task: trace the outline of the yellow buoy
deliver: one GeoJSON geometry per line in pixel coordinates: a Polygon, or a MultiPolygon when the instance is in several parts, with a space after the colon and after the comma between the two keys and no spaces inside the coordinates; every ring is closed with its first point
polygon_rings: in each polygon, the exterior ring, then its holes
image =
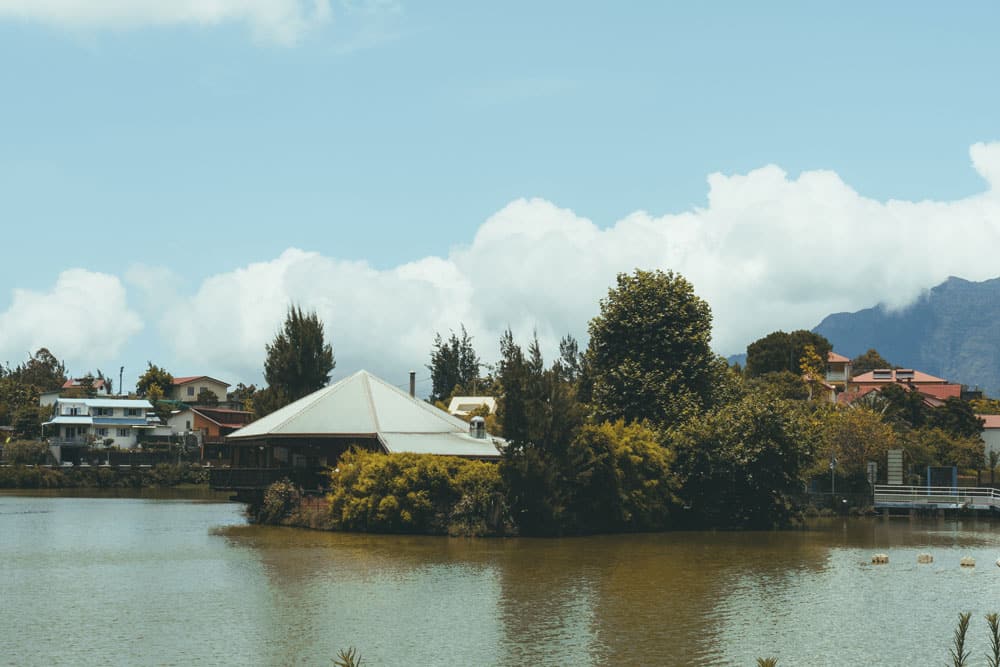
{"type": "Polygon", "coordinates": [[[887,554],[875,554],[872,558],[872,564],[888,564],[889,558],[887,554]]]}
{"type": "Polygon", "coordinates": [[[975,559],[969,556],[961,557],[960,564],[961,567],[975,567],[975,559]]]}

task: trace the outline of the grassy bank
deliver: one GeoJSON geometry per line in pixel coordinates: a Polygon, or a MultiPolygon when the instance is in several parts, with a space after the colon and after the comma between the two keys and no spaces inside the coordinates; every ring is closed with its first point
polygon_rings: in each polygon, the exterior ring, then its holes
{"type": "Polygon", "coordinates": [[[205,485],[208,480],[207,470],[196,464],[161,464],[146,468],[75,467],[71,468],[52,468],[33,466],[15,465],[0,467],[0,489],[92,488],[131,488],[172,487],[182,484],[205,485]]]}

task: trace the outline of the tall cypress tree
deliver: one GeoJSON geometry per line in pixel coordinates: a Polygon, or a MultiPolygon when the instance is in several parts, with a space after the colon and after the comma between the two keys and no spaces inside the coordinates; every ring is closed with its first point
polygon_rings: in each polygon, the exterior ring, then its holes
{"type": "Polygon", "coordinates": [[[325,386],[335,365],[332,346],[325,342],[322,323],[315,312],[304,313],[300,307],[292,306],[289,310],[282,329],[266,347],[265,377],[271,390],[283,394],[289,403],[325,386]]]}

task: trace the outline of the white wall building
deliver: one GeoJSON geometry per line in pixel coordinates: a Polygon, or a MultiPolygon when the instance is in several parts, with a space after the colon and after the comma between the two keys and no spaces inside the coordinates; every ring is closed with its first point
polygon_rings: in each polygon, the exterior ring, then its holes
{"type": "Polygon", "coordinates": [[[152,410],[152,405],[147,400],[133,400],[102,398],[60,398],[55,401],[53,418],[43,424],[43,434],[49,439],[50,445],[62,447],[82,447],[92,443],[99,445],[111,438],[114,446],[125,449],[135,448],[141,431],[154,428],[158,420],[148,415],[152,410]]]}

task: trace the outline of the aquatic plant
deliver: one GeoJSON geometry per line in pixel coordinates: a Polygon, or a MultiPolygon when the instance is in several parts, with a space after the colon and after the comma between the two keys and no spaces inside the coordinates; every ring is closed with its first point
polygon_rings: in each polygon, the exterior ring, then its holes
{"type": "Polygon", "coordinates": [[[757,657],[757,667],[776,667],[778,663],[777,658],[771,657],[765,658],[757,657]]]}
{"type": "Polygon", "coordinates": [[[988,667],[1000,667],[1000,616],[995,612],[986,615],[986,619],[989,625],[990,631],[990,654],[987,658],[988,667]]]}
{"type": "Polygon", "coordinates": [[[954,632],[953,641],[953,647],[950,651],[953,667],[966,667],[970,652],[965,650],[965,640],[971,616],[971,612],[959,613],[959,622],[954,632]]]}
{"type": "Polygon", "coordinates": [[[334,661],[334,667],[361,667],[362,663],[361,659],[357,651],[354,647],[349,647],[348,649],[339,651],[338,656],[334,661]]]}

